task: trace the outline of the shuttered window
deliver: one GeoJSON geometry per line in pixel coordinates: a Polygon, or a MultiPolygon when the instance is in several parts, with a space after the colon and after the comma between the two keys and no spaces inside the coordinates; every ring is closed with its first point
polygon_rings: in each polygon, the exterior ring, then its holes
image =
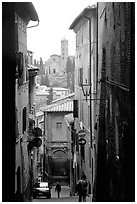
{"type": "Polygon", "coordinates": [[[78,77],[78,83],[80,87],[82,83],[83,85],[83,68],[79,68],[78,77]]]}
{"type": "Polygon", "coordinates": [[[81,156],[84,161],[85,161],[85,145],[81,145],[81,156]]]}
{"type": "Polygon", "coordinates": [[[62,129],[62,122],[57,122],[56,124],[56,128],[59,130],[62,129]]]}
{"type": "Polygon", "coordinates": [[[92,83],[90,81],[90,67],[88,65],[88,84],[92,83]]]}
{"type": "Polygon", "coordinates": [[[22,122],[23,120],[22,124],[23,122],[22,127],[22,132],[23,134],[26,130],[26,107],[24,107],[23,110],[23,114],[22,119],[23,117],[22,122]]]}

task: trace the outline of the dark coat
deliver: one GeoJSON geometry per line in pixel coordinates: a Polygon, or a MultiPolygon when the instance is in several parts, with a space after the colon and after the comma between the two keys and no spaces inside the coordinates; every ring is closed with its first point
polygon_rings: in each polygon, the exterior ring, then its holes
{"type": "Polygon", "coordinates": [[[88,184],[86,180],[79,180],[76,186],[76,192],[78,192],[78,194],[85,195],[87,194],[87,188],[88,184]]]}
{"type": "Polygon", "coordinates": [[[61,187],[60,184],[57,184],[55,190],[60,191],[61,191],[61,187]]]}

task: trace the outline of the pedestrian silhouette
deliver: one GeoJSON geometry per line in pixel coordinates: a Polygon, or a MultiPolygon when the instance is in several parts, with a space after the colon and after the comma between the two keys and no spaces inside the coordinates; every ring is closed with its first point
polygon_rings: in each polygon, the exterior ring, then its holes
{"type": "Polygon", "coordinates": [[[55,191],[57,191],[58,199],[60,197],[61,187],[61,186],[58,181],[55,188],[55,191]]]}
{"type": "Polygon", "coordinates": [[[81,201],[86,202],[87,189],[88,183],[86,179],[86,176],[84,175],[80,178],[82,179],[78,181],[76,187],[76,191],[78,194],[79,195],[78,202],[83,202],[81,201]]]}

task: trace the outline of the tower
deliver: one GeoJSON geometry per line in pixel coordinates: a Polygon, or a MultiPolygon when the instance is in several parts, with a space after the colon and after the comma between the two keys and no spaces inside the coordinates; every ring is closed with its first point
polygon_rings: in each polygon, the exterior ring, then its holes
{"type": "Polygon", "coordinates": [[[65,71],[66,64],[68,55],[68,40],[65,39],[65,37],[62,41],[61,39],[61,67],[62,71],[65,71]]]}

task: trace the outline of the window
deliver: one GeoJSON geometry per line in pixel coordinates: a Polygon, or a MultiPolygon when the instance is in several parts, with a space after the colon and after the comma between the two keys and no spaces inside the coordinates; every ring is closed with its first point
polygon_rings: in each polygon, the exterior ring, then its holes
{"type": "Polygon", "coordinates": [[[91,75],[90,71],[90,67],[88,65],[88,83],[90,84],[91,83],[90,78],[90,73],[91,75]]]}
{"type": "Polygon", "coordinates": [[[84,105],[82,101],[81,102],[81,109],[80,120],[83,121],[84,121],[84,105]]]}
{"type": "Polygon", "coordinates": [[[80,87],[82,83],[83,85],[83,68],[79,68],[78,77],[78,81],[80,87]]]}
{"type": "Polygon", "coordinates": [[[16,123],[16,140],[19,136],[18,123],[18,110],[17,107],[15,111],[16,123]]]}
{"type": "Polygon", "coordinates": [[[56,128],[59,130],[62,129],[62,122],[57,122],[56,124],[56,128]]]}
{"type": "Polygon", "coordinates": [[[91,148],[89,146],[89,167],[91,170],[91,148]]]}
{"type": "Polygon", "coordinates": [[[18,21],[18,28],[25,33],[26,33],[26,26],[24,22],[25,21],[22,21],[17,15],[16,17],[16,21],[18,21]]]}
{"type": "Polygon", "coordinates": [[[28,58],[26,54],[25,57],[25,64],[26,76],[26,81],[30,80],[29,79],[28,68],[28,58]]]}
{"type": "Polygon", "coordinates": [[[66,158],[66,153],[62,151],[58,150],[55,152],[54,151],[53,157],[56,158],[66,158]]]}
{"type": "Polygon", "coordinates": [[[85,162],[85,145],[81,145],[81,157],[85,162]]]}
{"type": "Polygon", "coordinates": [[[19,85],[21,85],[25,83],[26,81],[27,79],[28,81],[28,73],[26,72],[28,72],[27,68],[28,64],[27,56],[21,52],[20,52],[16,54],[17,60],[18,73],[19,79],[19,85]]]}
{"type": "Polygon", "coordinates": [[[23,134],[26,130],[26,107],[24,107],[23,110],[23,114],[22,121],[23,121],[22,124],[23,122],[22,127],[22,132],[23,134]]]}
{"type": "Polygon", "coordinates": [[[73,116],[74,118],[78,118],[78,100],[73,100],[73,108],[74,106],[73,116]]]}
{"type": "Polygon", "coordinates": [[[81,44],[83,44],[83,28],[81,28],[81,44]]]}
{"type": "Polygon", "coordinates": [[[92,131],[92,127],[90,126],[92,126],[90,113],[90,104],[88,107],[88,128],[91,128],[91,132],[92,131]]]}
{"type": "Polygon", "coordinates": [[[103,63],[102,61],[103,69],[107,68],[106,67],[106,48],[103,48],[103,54],[102,52],[103,57],[102,55],[102,59],[103,63]]]}
{"type": "Polygon", "coordinates": [[[76,47],[79,47],[79,30],[76,35],[76,47]]]}
{"type": "Polygon", "coordinates": [[[93,167],[94,169],[93,159],[92,157],[92,180],[93,182],[94,174],[94,170],[93,167]]]}

